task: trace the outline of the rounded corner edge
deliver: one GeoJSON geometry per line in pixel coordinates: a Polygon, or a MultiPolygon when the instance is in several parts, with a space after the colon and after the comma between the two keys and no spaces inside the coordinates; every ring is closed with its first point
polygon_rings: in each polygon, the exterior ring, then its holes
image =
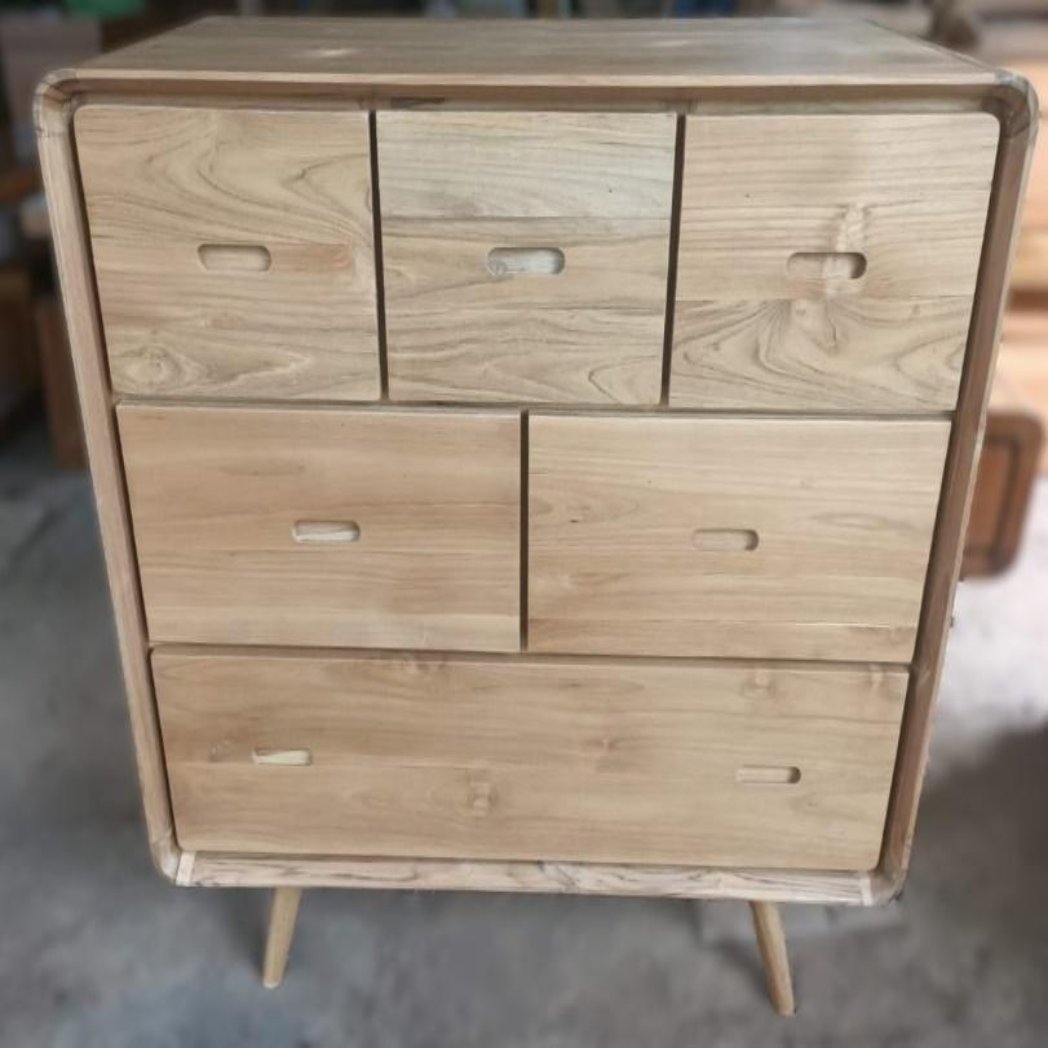
{"type": "Polygon", "coordinates": [[[869,874],[868,888],[869,892],[868,904],[874,906],[886,905],[897,901],[901,896],[906,879],[906,870],[883,863],[869,874]]]}
{"type": "Polygon", "coordinates": [[[34,93],[33,116],[35,130],[38,138],[67,133],[71,116],[72,103],[76,92],[77,78],[76,70],[70,68],[60,68],[47,73],[38,83],[34,93]]]}
{"type": "Polygon", "coordinates": [[[997,73],[991,92],[988,108],[997,118],[1004,136],[1010,138],[1027,135],[1031,142],[1035,138],[1039,120],[1039,99],[1033,84],[1024,75],[1008,70],[1002,70],[997,73]]]}
{"type": "Polygon", "coordinates": [[[184,851],[179,847],[169,831],[162,835],[150,838],[149,849],[153,865],[157,873],[166,881],[177,886],[185,886],[191,882],[192,870],[195,853],[184,851]]]}

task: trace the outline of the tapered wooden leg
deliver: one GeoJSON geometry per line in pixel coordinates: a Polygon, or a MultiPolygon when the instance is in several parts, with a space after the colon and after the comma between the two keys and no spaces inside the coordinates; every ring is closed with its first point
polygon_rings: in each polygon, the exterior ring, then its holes
{"type": "Polygon", "coordinates": [[[763,902],[751,902],[750,906],[758,944],[764,965],[769,995],[775,1011],[780,1015],[789,1016],[795,1014],[795,1003],[785,937],[778,904],[763,902]]]}
{"type": "Polygon", "coordinates": [[[301,888],[279,887],[274,890],[270,914],[263,969],[263,985],[267,988],[275,988],[282,982],[294,933],[302,892],[301,888]]]}

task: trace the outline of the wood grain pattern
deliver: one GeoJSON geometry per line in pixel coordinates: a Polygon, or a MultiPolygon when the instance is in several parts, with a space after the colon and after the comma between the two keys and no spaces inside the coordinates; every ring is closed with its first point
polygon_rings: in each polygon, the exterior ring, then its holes
{"type": "Polygon", "coordinates": [[[431,113],[394,112],[378,114],[378,146],[382,204],[387,336],[391,396],[409,400],[480,400],[657,403],[660,395],[676,120],[671,114],[431,113]],[[510,248],[556,249],[564,262],[556,274],[513,274],[491,267],[489,253],[510,248]]]}
{"type": "Polygon", "coordinates": [[[392,111],[378,114],[377,123],[383,214],[393,218],[438,219],[656,219],[668,222],[672,182],[676,119],[671,113],[435,112],[392,111]]]}
{"type": "MultiPolygon", "coordinates": [[[[335,886],[581,892],[864,904],[885,899],[900,890],[908,861],[980,430],[980,413],[990,371],[1017,210],[1037,121],[1036,99],[1021,79],[880,30],[809,21],[518,26],[323,20],[296,21],[209,20],[47,79],[38,95],[37,124],[91,455],[153,853],[161,872],[185,884],[335,886]],[[162,752],[157,738],[130,525],[128,521],[71,127],[72,112],[83,103],[123,97],[136,104],[221,100],[230,105],[316,106],[330,110],[408,105],[637,110],[682,107],[695,114],[753,112],[758,106],[808,113],[824,105],[839,113],[985,109],[999,118],[1003,131],[984,257],[950,452],[883,855],[877,871],[865,873],[558,862],[258,855],[182,851],[172,836],[162,752]]],[[[851,410],[835,377],[834,409],[851,410]]]]}
{"type": "Polygon", "coordinates": [[[152,640],[497,650],[516,650],[519,643],[519,568],[520,422],[516,414],[355,411],[335,409],[177,408],[125,404],[117,408],[147,617],[152,640]],[[358,541],[303,543],[295,537],[300,522],[351,522],[359,528],[358,541]]]}
{"type": "Polygon", "coordinates": [[[877,861],[907,674],[861,669],[475,659],[471,660],[158,652],[153,659],[179,837],[184,847],[217,851],[661,862],[865,870],[877,861]],[[314,757],[307,767],[259,767],[250,759],[255,747],[308,746],[314,757]],[[786,785],[739,782],[740,766],[786,764],[800,768],[800,781],[786,785]]]}
{"type": "Polygon", "coordinates": [[[1008,284],[1015,253],[1023,197],[1033,155],[1038,123],[1037,97],[1026,82],[1014,77],[1003,80],[998,97],[1002,136],[990,206],[989,227],[981,267],[964,370],[945,471],[932,558],[927,576],[904,731],[901,741],[881,867],[893,893],[900,891],[908,868],[930,738],[932,717],[938,692],[975,480],[1008,284]]]}
{"type": "Polygon", "coordinates": [[[912,654],[949,430],[946,421],[785,420],[559,416],[534,414],[529,421],[529,649],[536,652],[908,661],[912,654]],[[697,529],[755,531],[755,547],[723,551],[697,548],[697,529]]]}
{"type": "Polygon", "coordinates": [[[367,116],[352,112],[280,112],[237,109],[87,105],[76,114],[76,135],[112,380],[116,391],[138,395],[343,400],[376,399],[380,392],[367,116]],[[265,252],[261,265],[245,253],[265,252]]]}
{"type": "Polygon", "coordinates": [[[417,859],[392,859],[266,855],[241,856],[211,852],[183,852],[186,859],[179,884],[212,887],[270,887],[275,884],[323,888],[400,890],[514,892],[698,899],[723,899],[804,902],[826,905],[867,906],[882,901],[880,876],[876,873],[739,869],[665,865],[417,859]]]}
{"type": "Polygon", "coordinates": [[[954,298],[908,302],[842,296],[837,298],[718,301],[699,302],[677,310],[670,398],[672,405],[722,409],[744,406],[749,410],[896,412],[952,409],[964,355],[971,308],[970,299],[954,298]]]}
{"type": "Polygon", "coordinates": [[[686,170],[683,201],[686,207],[730,208],[741,206],[744,198],[752,207],[824,207],[828,205],[896,205],[920,202],[941,207],[947,195],[981,194],[985,207],[1000,130],[998,122],[989,112],[889,113],[826,113],[780,114],[751,112],[720,116],[690,116],[687,121],[686,170]]]}
{"type": "Polygon", "coordinates": [[[548,89],[572,95],[588,88],[619,91],[736,89],[765,85],[777,89],[815,85],[922,88],[927,93],[937,85],[984,87],[994,84],[995,71],[970,59],[861,21],[805,19],[652,20],[444,22],[440,20],[312,18],[300,19],[207,18],[158,37],[94,59],[75,71],[86,83],[173,81],[228,90],[236,86],[357,87],[379,92],[493,88],[548,89]]]}
{"type": "Polygon", "coordinates": [[[999,129],[989,113],[690,117],[687,125],[670,401],[673,405],[720,409],[859,410],[887,412],[950,410],[955,405],[977,273],[999,129]],[[791,266],[795,253],[850,253],[862,263],[856,276],[791,266]]]}
{"type": "Polygon", "coordinates": [[[110,395],[104,348],[91,272],[91,254],[78,178],[71,124],[73,108],[68,98],[45,81],[37,94],[35,114],[39,150],[70,345],[114,619],[151,858],[159,872],[167,878],[175,878],[180,856],[173,832],[170,802],[148,661],[148,642],[141,604],[140,581],[131,531],[124,477],[110,395]]]}

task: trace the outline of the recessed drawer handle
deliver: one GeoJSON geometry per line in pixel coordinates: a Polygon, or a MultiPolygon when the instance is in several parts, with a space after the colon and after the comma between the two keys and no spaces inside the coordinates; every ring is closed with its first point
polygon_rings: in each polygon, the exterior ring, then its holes
{"type": "Polygon", "coordinates": [[[493,248],[488,254],[487,265],[490,275],[501,278],[523,275],[557,275],[563,271],[565,263],[564,252],[556,248],[510,247],[493,248]]]}
{"type": "Polygon", "coordinates": [[[218,272],[265,272],[271,268],[271,255],[268,249],[261,245],[239,244],[203,244],[198,249],[198,255],[201,263],[206,270],[218,272]]]}
{"type": "Polygon", "coordinates": [[[312,754],[310,749],[285,749],[257,748],[252,751],[252,763],[259,765],[290,766],[308,766],[312,764],[312,754]]]}
{"type": "Polygon", "coordinates": [[[777,785],[792,785],[798,783],[801,778],[801,770],[795,766],[746,765],[739,768],[737,772],[737,782],[744,784],[777,785]]]}
{"type": "Polygon", "coordinates": [[[319,544],[352,543],[359,541],[362,531],[356,521],[311,521],[304,520],[295,522],[292,528],[292,534],[295,541],[304,544],[319,544]]]}
{"type": "Polygon", "coordinates": [[[759,537],[756,531],[749,529],[700,529],[695,530],[692,535],[692,542],[695,548],[702,551],[717,552],[743,552],[755,550],[759,544],[759,537]]]}
{"type": "Polygon", "coordinates": [[[800,279],[815,280],[857,280],[865,274],[867,267],[867,260],[864,254],[857,252],[795,252],[787,259],[787,271],[790,275],[800,279]]]}

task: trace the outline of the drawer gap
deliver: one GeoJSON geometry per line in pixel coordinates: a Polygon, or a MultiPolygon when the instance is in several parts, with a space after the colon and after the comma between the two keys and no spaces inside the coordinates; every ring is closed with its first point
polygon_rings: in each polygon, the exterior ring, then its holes
{"type": "Polygon", "coordinates": [[[667,291],[665,315],[663,357],[661,382],[660,405],[665,406],[669,401],[671,374],[677,277],[682,197],[686,127],[686,117],[680,114],[677,119],[670,221],[667,275],[667,291]]]}
{"type": "Polygon", "coordinates": [[[521,424],[520,445],[521,449],[520,480],[521,486],[520,511],[520,650],[525,653],[528,649],[528,610],[529,564],[528,552],[529,538],[529,414],[526,410],[521,413],[521,424]]]}
{"type": "Polygon", "coordinates": [[[376,114],[372,110],[368,115],[368,124],[373,234],[373,244],[375,263],[377,335],[380,379],[380,398],[384,401],[389,400],[389,384],[383,250],[380,196],[380,187],[376,114]]]}

